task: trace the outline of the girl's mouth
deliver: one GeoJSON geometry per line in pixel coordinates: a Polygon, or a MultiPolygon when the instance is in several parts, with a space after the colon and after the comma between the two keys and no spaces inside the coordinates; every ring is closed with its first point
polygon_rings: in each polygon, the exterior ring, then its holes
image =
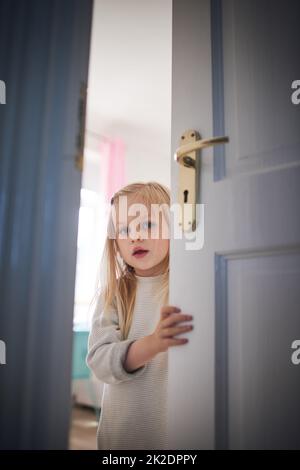
{"type": "Polygon", "coordinates": [[[142,250],[138,250],[134,253],[133,254],[134,257],[138,258],[142,258],[147,255],[149,251],[148,250],[144,250],[140,249],[142,250]]]}

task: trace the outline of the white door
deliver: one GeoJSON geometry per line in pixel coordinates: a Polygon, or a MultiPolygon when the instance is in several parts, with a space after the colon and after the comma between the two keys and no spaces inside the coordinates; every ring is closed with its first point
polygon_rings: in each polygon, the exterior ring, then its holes
{"type": "MultiPolygon", "coordinates": [[[[204,245],[202,249],[188,251],[186,239],[171,241],[170,304],[180,306],[182,311],[194,314],[194,331],[189,334],[189,344],[169,349],[169,449],[241,448],[300,448],[300,366],[292,363],[292,343],[300,337],[300,227],[299,212],[300,190],[300,106],[292,103],[292,82],[300,78],[300,4],[298,0],[222,0],[173,0],[172,151],[179,147],[181,134],[188,129],[197,130],[203,138],[226,135],[231,139],[228,144],[202,151],[199,202],[204,204],[204,245]]],[[[178,162],[172,161],[172,203],[178,202],[178,162]]]]}

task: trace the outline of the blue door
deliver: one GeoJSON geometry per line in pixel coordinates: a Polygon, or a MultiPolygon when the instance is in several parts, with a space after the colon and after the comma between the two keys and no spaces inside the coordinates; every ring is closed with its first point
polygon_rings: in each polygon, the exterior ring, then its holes
{"type": "Polygon", "coordinates": [[[72,361],[72,331],[78,214],[80,198],[81,174],[77,162],[82,145],[80,130],[83,121],[85,84],[87,80],[92,7],[92,0],[0,0],[0,79],[6,95],[5,104],[0,104],[0,277],[1,295],[0,338],[6,346],[6,364],[0,366],[0,388],[1,392],[0,415],[0,449],[62,449],[67,447],[71,399],[70,384],[72,361]]]}

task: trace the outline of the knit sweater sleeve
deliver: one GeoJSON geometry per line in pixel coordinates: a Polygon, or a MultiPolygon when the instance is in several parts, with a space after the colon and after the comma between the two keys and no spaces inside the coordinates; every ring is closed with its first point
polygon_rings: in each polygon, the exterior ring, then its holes
{"type": "Polygon", "coordinates": [[[123,365],[127,355],[127,351],[131,343],[136,340],[130,339],[122,340],[117,309],[113,308],[104,313],[103,306],[104,305],[102,292],[99,297],[97,305],[95,309],[88,341],[88,352],[86,360],[88,366],[93,372],[98,379],[105,383],[112,384],[116,384],[131,380],[143,374],[147,367],[147,363],[141,367],[131,372],[126,371],[123,365]]]}

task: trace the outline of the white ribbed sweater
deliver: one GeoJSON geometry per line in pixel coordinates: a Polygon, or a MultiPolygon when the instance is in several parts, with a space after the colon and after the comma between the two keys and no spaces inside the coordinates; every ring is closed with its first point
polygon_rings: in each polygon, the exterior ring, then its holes
{"type": "Polygon", "coordinates": [[[92,325],[89,337],[87,363],[98,379],[104,382],[103,393],[101,403],[101,412],[97,435],[97,449],[113,450],[118,449],[122,450],[127,449],[133,450],[140,449],[167,449],[166,428],[167,386],[167,373],[168,351],[159,353],[150,361],[140,368],[133,372],[128,372],[124,369],[123,365],[129,345],[135,340],[153,333],[159,320],[161,304],[154,299],[154,295],[161,283],[162,275],[151,277],[145,277],[137,276],[137,292],[132,324],[126,341],[121,339],[120,320],[117,309],[111,309],[109,316],[103,314],[103,299],[100,295],[93,317],[92,325]]]}

